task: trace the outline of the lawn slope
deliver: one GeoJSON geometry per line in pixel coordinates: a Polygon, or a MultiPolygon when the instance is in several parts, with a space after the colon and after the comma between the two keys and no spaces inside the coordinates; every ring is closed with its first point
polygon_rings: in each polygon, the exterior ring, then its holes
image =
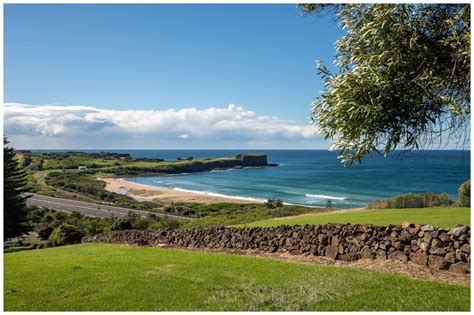
{"type": "Polygon", "coordinates": [[[391,224],[400,224],[406,221],[416,224],[430,224],[437,227],[452,227],[458,224],[470,225],[470,208],[455,208],[428,208],[406,209],[361,210],[347,211],[334,211],[327,213],[307,214],[296,216],[258,221],[246,225],[249,226],[258,226],[265,227],[283,225],[294,225],[315,224],[338,223],[369,224],[384,226],[391,224]]]}
{"type": "Polygon", "coordinates": [[[4,254],[4,306],[6,311],[172,311],[199,310],[238,310],[242,311],[261,310],[319,310],[440,311],[469,310],[470,287],[411,279],[401,276],[365,270],[313,265],[260,258],[170,249],[103,244],[82,244],[78,245],[4,254]]]}

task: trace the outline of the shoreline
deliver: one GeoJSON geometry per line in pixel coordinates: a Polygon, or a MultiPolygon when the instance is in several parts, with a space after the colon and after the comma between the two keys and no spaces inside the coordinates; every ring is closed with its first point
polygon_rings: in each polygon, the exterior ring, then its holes
{"type": "Polygon", "coordinates": [[[105,189],[110,192],[117,193],[124,189],[128,190],[123,194],[133,198],[139,201],[155,201],[167,203],[178,202],[215,203],[223,203],[223,202],[244,204],[242,203],[262,203],[265,201],[256,199],[255,200],[243,197],[233,197],[216,194],[195,192],[182,189],[174,189],[159,187],[131,182],[126,180],[126,178],[102,177],[98,177],[97,179],[106,183],[105,189]]]}

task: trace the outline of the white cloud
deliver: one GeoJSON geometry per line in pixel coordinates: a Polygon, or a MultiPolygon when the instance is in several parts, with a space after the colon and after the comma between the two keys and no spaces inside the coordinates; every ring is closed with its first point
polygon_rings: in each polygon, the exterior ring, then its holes
{"type": "Polygon", "coordinates": [[[66,139],[74,139],[87,138],[93,140],[95,146],[100,145],[100,141],[123,145],[124,141],[138,139],[163,143],[167,138],[170,143],[177,138],[198,141],[212,141],[221,142],[238,140],[242,143],[305,140],[311,139],[315,134],[315,126],[269,116],[260,116],[240,106],[232,105],[222,108],[210,108],[202,110],[191,108],[160,110],[114,110],[104,109],[88,106],[44,105],[40,106],[10,103],[4,105],[4,124],[6,136],[21,139],[35,138],[51,144],[52,139],[57,139],[57,143],[64,143],[66,139]]]}

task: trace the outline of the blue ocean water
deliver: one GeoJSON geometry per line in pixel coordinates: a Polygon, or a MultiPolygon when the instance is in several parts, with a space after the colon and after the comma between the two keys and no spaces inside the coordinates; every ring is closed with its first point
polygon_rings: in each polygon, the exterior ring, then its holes
{"type": "Polygon", "coordinates": [[[410,155],[394,154],[386,158],[377,155],[364,159],[362,164],[355,164],[349,167],[343,167],[337,157],[338,153],[321,150],[269,150],[257,151],[241,150],[237,151],[223,150],[123,150],[118,152],[129,153],[134,157],[152,157],[173,160],[179,157],[192,156],[196,158],[211,157],[226,157],[245,152],[260,152],[268,154],[268,162],[278,163],[280,167],[258,168],[250,168],[189,174],[148,177],[134,177],[129,180],[137,183],[168,188],[195,191],[207,194],[259,199],[278,198],[288,203],[323,206],[330,200],[335,207],[356,207],[365,205],[367,202],[408,192],[417,193],[430,191],[436,193],[447,192],[452,199],[457,199],[457,188],[466,180],[470,178],[470,151],[427,151],[414,153],[410,155]]]}

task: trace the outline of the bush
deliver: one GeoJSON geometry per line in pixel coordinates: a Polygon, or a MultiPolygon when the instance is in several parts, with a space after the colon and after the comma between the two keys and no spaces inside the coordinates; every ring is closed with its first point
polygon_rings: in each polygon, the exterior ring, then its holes
{"type": "Polygon", "coordinates": [[[133,222],[132,227],[135,230],[145,230],[150,226],[151,222],[147,219],[140,218],[140,219],[135,220],[135,222],[133,222]]]}
{"type": "Polygon", "coordinates": [[[267,208],[272,209],[284,206],[282,200],[278,199],[268,199],[266,203],[265,201],[265,206],[266,204],[267,208]]]}
{"type": "Polygon", "coordinates": [[[112,231],[121,230],[130,230],[133,228],[132,221],[128,218],[124,217],[126,218],[119,218],[115,220],[112,224],[110,228],[112,231]]]}
{"type": "Polygon", "coordinates": [[[388,199],[374,201],[369,203],[367,207],[370,209],[385,209],[408,208],[424,208],[428,207],[451,206],[454,202],[448,198],[448,194],[444,193],[437,195],[431,192],[427,192],[417,195],[410,193],[393,197],[388,199]]]}
{"type": "Polygon", "coordinates": [[[54,229],[49,238],[49,243],[55,246],[59,246],[63,245],[80,243],[81,240],[84,235],[77,227],[69,224],[63,224],[54,229]]]}
{"type": "Polygon", "coordinates": [[[177,204],[172,204],[164,208],[164,212],[184,216],[194,216],[196,215],[196,211],[193,208],[177,204]]]}
{"type": "Polygon", "coordinates": [[[36,230],[40,239],[44,240],[48,240],[50,236],[54,230],[54,227],[46,223],[40,223],[36,225],[36,230]]]}
{"type": "Polygon", "coordinates": [[[461,185],[458,191],[459,197],[459,202],[460,206],[465,207],[470,207],[470,180],[468,180],[461,185]]]}
{"type": "Polygon", "coordinates": [[[180,221],[175,220],[171,219],[165,219],[161,220],[159,219],[152,224],[147,228],[152,229],[169,228],[173,229],[177,229],[181,227],[181,225],[180,221]]]}

